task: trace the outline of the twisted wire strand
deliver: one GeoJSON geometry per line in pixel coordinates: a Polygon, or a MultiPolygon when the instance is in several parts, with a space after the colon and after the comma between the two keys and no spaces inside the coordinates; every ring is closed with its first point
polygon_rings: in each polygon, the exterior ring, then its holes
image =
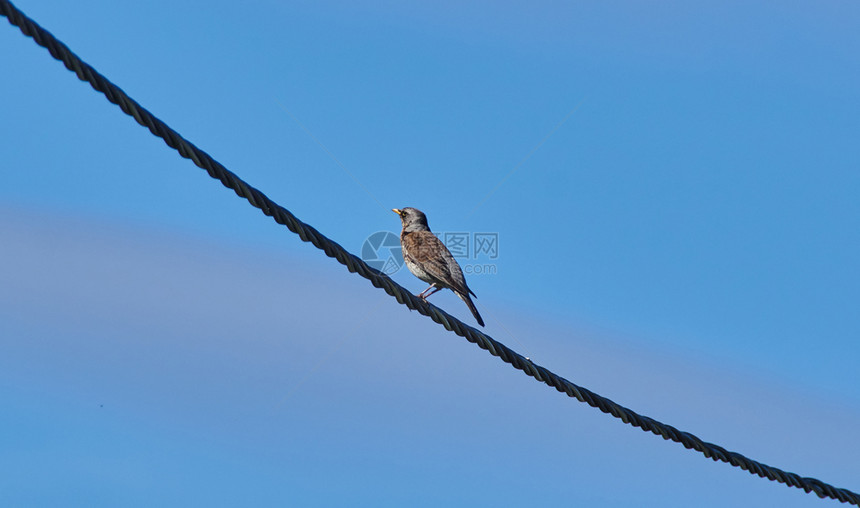
{"type": "Polygon", "coordinates": [[[228,188],[270,217],[345,266],[349,271],[360,275],[410,309],[418,312],[533,378],[567,395],[615,417],[628,424],[699,452],[710,459],[727,463],[761,477],[811,492],[822,498],[830,498],[860,507],[860,495],[846,489],[838,488],[814,478],[804,477],[756,461],[712,443],[706,442],[694,435],[635,412],[572,382],[531,361],[480,331],[467,325],[433,305],[415,296],[381,272],[377,271],[311,226],[296,218],[291,212],[277,204],[260,191],[248,184],[153,115],[98,72],[79,58],[65,45],[6,0],[0,0],[0,13],[23,33],[48,50],[52,56],[116,105],[185,158],[189,159],[228,188]]]}

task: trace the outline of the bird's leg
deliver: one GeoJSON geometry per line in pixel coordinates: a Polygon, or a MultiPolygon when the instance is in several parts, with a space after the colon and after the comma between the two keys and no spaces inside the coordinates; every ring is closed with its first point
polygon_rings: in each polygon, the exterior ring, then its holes
{"type": "Polygon", "coordinates": [[[417,295],[415,295],[419,298],[424,299],[426,298],[426,293],[435,287],[435,284],[432,284],[432,285],[417,295]]]}
{"type": "Polygon", "coordinates": [[[443,288],[439,287],[438,287],[434,284],[433,284],[426,290],[419,295],[418,296],[422,299],[426,301],[427,298],[436,292],[437,292],[443,288]]]}
{"type": "Polygon", "coordinates": [[[424,300],[431,295],[436,292],[440,290],[442,288],[436,287],[435,283],[416,296],[424,300]]]}

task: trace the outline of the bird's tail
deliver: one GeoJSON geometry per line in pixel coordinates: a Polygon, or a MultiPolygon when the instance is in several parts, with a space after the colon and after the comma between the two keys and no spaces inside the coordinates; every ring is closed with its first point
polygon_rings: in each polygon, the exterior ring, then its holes
{"type": "Polygon", "coordinates": [[[461,298],[466,304],[480,326],[485,327],[484,322],[469,295],[458,292],[456,292],[457,296],[461,298]]]}

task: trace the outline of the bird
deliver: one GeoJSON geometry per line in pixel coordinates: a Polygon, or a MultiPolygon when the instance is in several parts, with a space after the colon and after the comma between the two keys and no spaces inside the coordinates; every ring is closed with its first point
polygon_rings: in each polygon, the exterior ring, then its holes
{"type": "Polygon", "coordinates": [[[461,268],[448,249],[430,230],[425,213],[410,206],[400,209],[391,209],[401,218],[402,228],[400,239],[404,261],[410,272],[423,281],[432,285],[417,296],[423,300],[439,290],[447,288],[452,290],[458,297],[464,301],[480,326],[484,327],[484,322],[470,297],[476,295],[469,289],[461,268]]]}

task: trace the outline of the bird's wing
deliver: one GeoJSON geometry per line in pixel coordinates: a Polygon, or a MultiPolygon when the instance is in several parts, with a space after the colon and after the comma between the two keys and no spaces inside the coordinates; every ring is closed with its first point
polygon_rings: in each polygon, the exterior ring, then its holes
{"type": "Polygon", "coordinates": [[[465,295],[470,293],[474,295],[468,287],[463,273],[461,268],[456,260],[447,248],[445,250],[446,255],[445,259],[449,273],[450,273],[452,281],[457,284],[451,286],[465,295]]]}
{"type": "Polygon", "coordinates": [[[446,246],[432,233],[428,231],[418,231],[410,234],[415,241],[415,248],[410,250],[411,257],[421,265],[427,273],[449,288],[467,295],[469,291],[466,286],[464,277],[458,264],[446,246]]]}

